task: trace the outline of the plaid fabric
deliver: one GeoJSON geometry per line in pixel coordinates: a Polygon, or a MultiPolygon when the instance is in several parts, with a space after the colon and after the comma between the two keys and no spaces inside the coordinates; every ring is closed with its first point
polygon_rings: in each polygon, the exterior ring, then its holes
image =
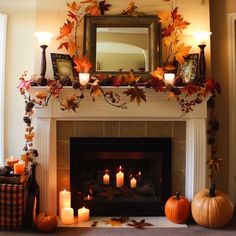
{"type": "Polygon", "coordinates": [[[25,206],[25,185],[23,184],[0,184],[0,228],[10,229],[14,229],[22,227],[23,220],[24,216],[25,206]]]}

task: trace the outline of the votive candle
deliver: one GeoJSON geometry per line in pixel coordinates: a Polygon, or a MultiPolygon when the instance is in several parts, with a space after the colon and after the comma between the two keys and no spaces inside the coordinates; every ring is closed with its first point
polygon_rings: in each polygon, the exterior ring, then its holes
{"type": "Polygon", "coordinates": [[[61,214],[60,212],[61,218],[61,223],[65,225],[69,225],[74,223],[74,213],[73,209],[68,207],[69,208],[65,208],[61,209],[61,214]]]}
{"type": "Polygon", "coordinates": [[[103,175],[103,184],[105,185],[109,185],[110,181],[110,175],[106,173],[106,174],[103,175]]]}
{"type": "Polygon", "coordinates": [[[25,163],[23,162],[18,162],[14,164],[14,174],[16,174],[20,175],[24,174],[25,170],[25,163]]]}
{"type": "Polygon", "coordinates": [[[79,73],[79,78],[80,84],[84,86],[87,85],[88,81],[89,83],[90,74],[88,73],[79,73]]]}
{"type": "Polygon", "coordinates": [[[164,75],[164,79],[165,85],[171,84],[172,86],[174,84],[175,76],[175,74],[173,73],[165,73],[164,75]]]}
{"type": "Polygon", "coordinates": [[[84,207],[83,207],[79,209],[78,210],[78,222],[85,222],[89,221],[90,214],[90,210],[84,207]]]}
{"type": "Polygon", "coordinates": [[[10,158],[6,159],[6,164],[11,167],[13,168],[15,163],[18,163],[20,161],[18,159],[12,156],[10,158]]]}
{"type": "Polygon", "coordinates": [[[130,187],[132,188],[136,188],[137,184],[137,180],[133,177],[130,181],[130,187]]]}

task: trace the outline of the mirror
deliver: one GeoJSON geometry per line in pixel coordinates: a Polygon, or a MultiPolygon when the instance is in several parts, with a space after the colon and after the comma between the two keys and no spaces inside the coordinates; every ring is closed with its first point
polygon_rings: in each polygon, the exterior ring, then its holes
{"type": "Polygon", "coordinates": [[[92,74],[106,73],[113,74],[132,71],[137,74],[143,77],[147,77],[151,71],[155,70],[158,65],[160,65],[161,59],[161,29],[156,16],[127,16],[117,15],[95,16],[91,16],[87,15],[85,18],[85,24],[84,53],[92,63],[92,74]]]}

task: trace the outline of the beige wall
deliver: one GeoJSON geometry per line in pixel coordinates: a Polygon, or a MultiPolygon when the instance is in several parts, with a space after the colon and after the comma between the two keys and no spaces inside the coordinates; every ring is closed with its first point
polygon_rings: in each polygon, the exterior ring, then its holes
{"type": "MultiPolygon", "coordinates": [[[[39,74],[40,68],[40,49],[33,35],[34,31],[50,31],[58,36],[59,29],[66,19],[66,4],[69,0],[0,0],[0,11],[4,13],[8,14],[8,19],[6,71],[6,75],[5,88],[6,92],[5,105],[5,156],[12,154],[17,156],[21,154],[24,143],[24,125],[22,118],[24,111],[24,103],[23,99],[19,94],[16,88],[19,76],[25,70],[29,70],[29,74],[35,73],[39,74]]],[[[193,45],[194,50],[197,50],[196,43],[190,34],[197,30],[209,30],[209,0],[196,0],[192,1],[186,0],[179,0],[178,5],[186,20],[192,22],[187,32],[188,37],[185,37],[188,42],[193,45]]],[[[157,10],[168,9],[167,5],[161,0],[136,0],[135,3],[139,8],[139,10],[149,14],[156,14],[157,10]]],[[[125,9],[129,1],[125,0],[110,0],[106,2],[113,4],[110,13],[118,14],[121,10],[125,9]]],[[[49,56],[50,52],[57,52],[58,43],[54,38],[47,50],[48,61],[47,66],[47,73],[48,77],[52,77],[52,70],[50,58],[49,56]]],[[[81,46],[83,33],[81,29],[80,33],[81,41],[81,46]]],[[[208,47],[208,52],[211,47],[208,47]]]]}
{"type": "Polygon", "coordinates": [[[22,117],[24,114],[24,102],[17,89],[18,79],[25,70],[28,70],[30,75],[34,73],[34,38],[33,34],[35,30],[35,0],[0,0],[0,12],[7,14],[8,20],[7,24],[6,59],[5,95],[5,157],[7,157],[11,154],[17,156],[21,153],[24,145],[24,125],[22,121],[22,117]]]}
{"type": "Polygon", "coordinates": [[[228,62],[227,31],[227,13],[236,12],[236,7],[235,0],[217,1],[211,0],[211,23],[212,39],[211,44],[212,50],[211,54],[212,58],[212,74],[215,79],[221,83],[222,89],[222,94],[217,97],[217,113],[220,123],[220,130],[218,135],[217,133],[218,147],[219,145],[218,151],[219,155],[224,159],[224,166],[217,178],[217,183],[220,188],[225,191],[229,190],[228,189],[228,185],[229,155],[229,108],[228,93],[229,89],[228,68],[228,62]]]}

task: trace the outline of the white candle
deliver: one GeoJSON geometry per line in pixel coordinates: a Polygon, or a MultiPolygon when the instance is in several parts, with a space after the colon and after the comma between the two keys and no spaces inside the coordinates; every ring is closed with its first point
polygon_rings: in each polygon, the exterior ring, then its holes
{"type": "Polygon", "coordinates": [[[65,208],[70,208],[71,206],[71,193],[69,191],[63,190],[64,191],[60,191],[59,196],[59,211],[60,213],[62,209],[65,208]]]}
{"type": "Polygon", "coordinates": [[[120,170],[116,175],[116,187],[118,188],[123,186],[124,184],[124,173],[120,170]]]}
{"type": "Polygon", "coordinates": [[[88,209],[84,207],[79,209],[78,210],[78,222],[85,222],[89,221],[90,213],[89,209],[88,209]]]}
{"type": "Polygon", "coordinates": [[[137,184],[137,180],[133,177],[130,181],[130,187],[132,188],[136,188],[137,184]]]}
{"type": "Polygon", "coordinates": [[[88,81],[89,83],[90,74],[88,73],[79,73],[79,78],[80,84],[84,86],[87,85],[88,81]]]}
{"type": "Polygon", "coordinates": [[[15,163],[14,166],[14,174],[19,174],[20,175],[24,174],[25,168],[25,163],[23,162],[17,162],[19,163],[15,163]]]}
{"type": "Polygon", "coordinates": [[[74,212],[72,208],[65,208],[61,209],[61,223],[65,225],[69,225],[74,223],[74,212]]]}
{"type": "Polygon", "coordinates": [[[9,166],[13,168],[13,167],[16,162],[17,164],[19,160],[16,158],[12,156],[10,158],[6,159],[6,164],[9,166]]]}
{"type": "Polygon", "coordinates": [[[109,174],[104,174],[103,177],[103,184],[105,185],[109,185],[110,179],[110,178],[109,174]]]}
{"type": "Polygon", "coordinates": [[[164,80],[166,85],[170,84],[173,85],[174,83],[175,78],[175,74],[173,73],[165,73],[164,76],[164,80]]]}

